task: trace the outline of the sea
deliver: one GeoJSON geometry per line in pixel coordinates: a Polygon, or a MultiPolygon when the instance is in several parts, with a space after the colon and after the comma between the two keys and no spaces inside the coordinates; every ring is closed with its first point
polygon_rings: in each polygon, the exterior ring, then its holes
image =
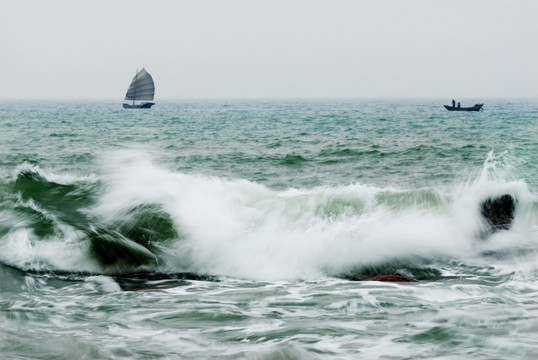
{"type": "Polygon", "coordinates": [[[485,99],[482,112],[448,112],[442,106],[451,100],[315,99],[310,100],[198,100],[160,101],[151,109],[123,109],[120,101],[4,101],[0,103],[0,359],[523,359],[538,357],[538,99],[485,99]],[[507,229],[494,229],[481,212],[484,202],[507,194],[515,200],[514,218],[507,229]],[[415,282],[392,282],[367,280],[380,275],[400,275],[415,282]]]}

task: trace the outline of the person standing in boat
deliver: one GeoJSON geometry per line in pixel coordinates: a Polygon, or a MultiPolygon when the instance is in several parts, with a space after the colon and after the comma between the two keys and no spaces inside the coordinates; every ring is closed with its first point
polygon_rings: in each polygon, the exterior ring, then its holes
{"type": "Polygon", "coordinates": [[[457,105],[458,108],[462,107],[461,106],[460,102],[458,102],[457,105]]]}
{"type": "Polygon", "coordinates": [[[452,107],[455,107],[456,103],[455,105],[455,101],[456,100],[452,99],[452,107]]]}

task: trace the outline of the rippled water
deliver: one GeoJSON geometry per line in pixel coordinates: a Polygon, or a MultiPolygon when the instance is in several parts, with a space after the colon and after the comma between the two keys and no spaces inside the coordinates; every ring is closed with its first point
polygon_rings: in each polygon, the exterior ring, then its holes
{"type": "Polygon", "coordinates": [[[423,358],[532,359],[538,351],[535,339],[538,332],[538,204],[536,196],[538,185],[538,102],[489,100],[479,113],[448,113],[439,101],[201,101],[158,103],[152,110],[123,110],[117,103],[33,102],[2,103],[0,112],[0,356],[9,359],[152,359],[230,359],[423,358]],[[479,210],[482,201],[507,193],[516,200],[515,218],[509,230],[492,232],[479,210]],[[397,283],[362,280],[385,274],[401,274],[419,282],[397,283]]]}

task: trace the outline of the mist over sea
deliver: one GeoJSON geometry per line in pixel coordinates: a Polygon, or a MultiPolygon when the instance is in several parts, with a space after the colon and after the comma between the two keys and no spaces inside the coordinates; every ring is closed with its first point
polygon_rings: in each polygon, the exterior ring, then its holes
{"type": "Polygon", "coordinates": [[[123,110],[120,102],[0,102],[0,359],[535,359],[538,347],[538,100],[486,100],[482,112],[448,112],[441,106],[447,101],[425,100],[238,100],[159,102],[150,110],[123,110]],[[516,200],[515,218],[509,229],[491,232],[479,209],[482,201],[507,194],[516,200]],[[376,275],[399,274],[419,281],[406,283],[363,281],[376,275]]]}

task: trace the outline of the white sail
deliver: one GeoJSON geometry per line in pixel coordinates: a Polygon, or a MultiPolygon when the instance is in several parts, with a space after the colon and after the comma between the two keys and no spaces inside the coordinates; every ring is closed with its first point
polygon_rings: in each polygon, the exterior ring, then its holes
{"type": "Polygon", "coordinates": [[[125,97],[125,100],[153,100],[154,98],[155,88],[153,80],[150,74],[144,69],[143,69],[135,75],[125,97]]]}

